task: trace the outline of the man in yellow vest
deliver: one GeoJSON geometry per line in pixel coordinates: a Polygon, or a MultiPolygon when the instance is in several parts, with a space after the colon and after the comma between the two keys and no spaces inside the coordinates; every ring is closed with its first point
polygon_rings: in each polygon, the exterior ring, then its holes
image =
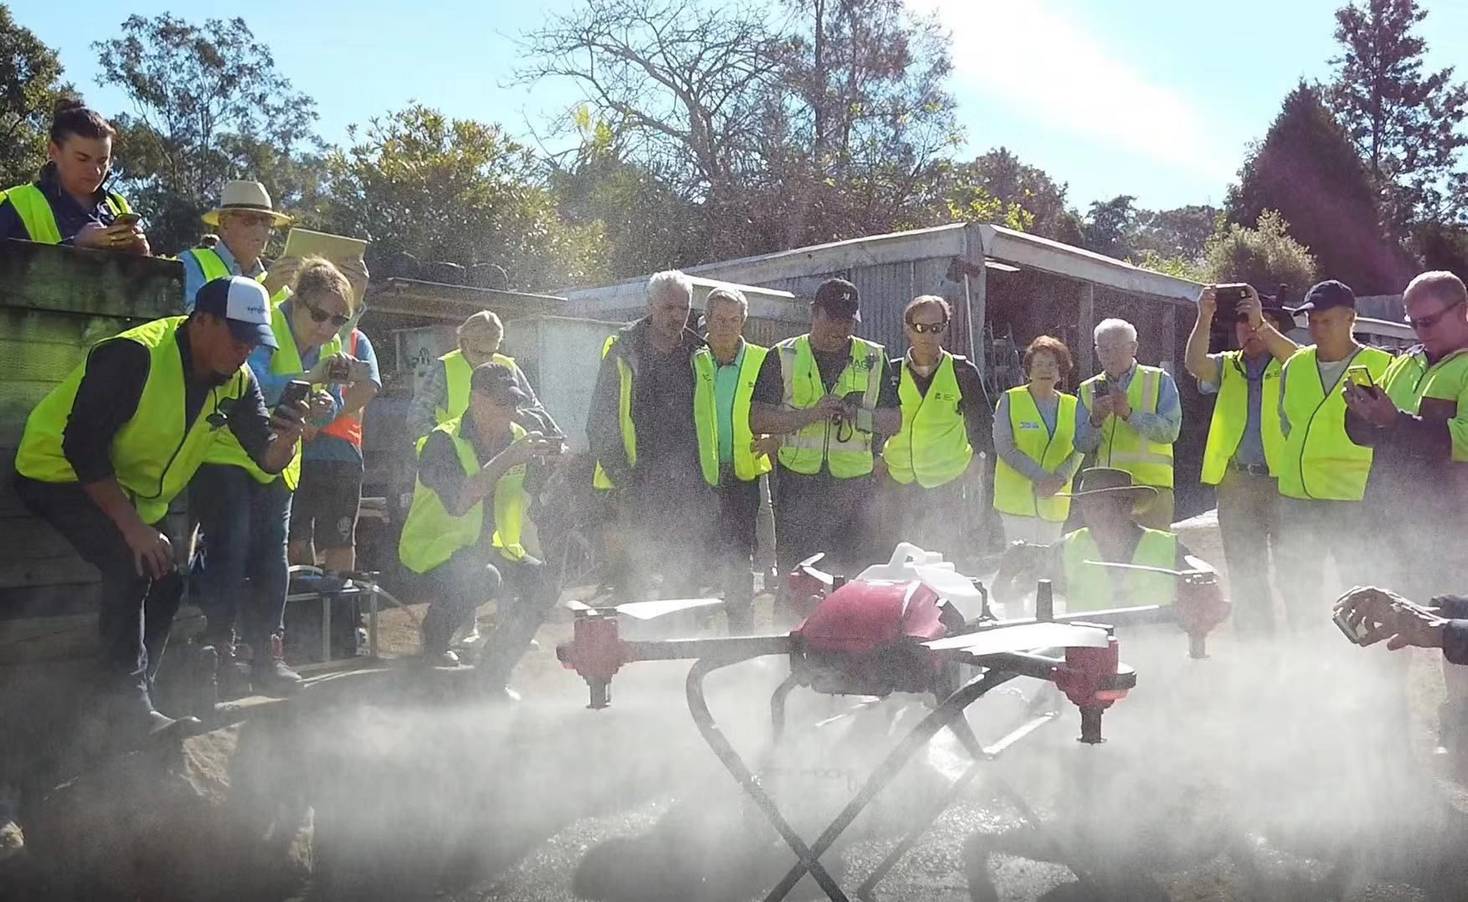
{"type": "MultiPolygon", "coordinates": [[[[79,367],[37,405],[28,418],[16,459],[16,491],[31,511],[48,521],[101,574],[99,623],[102,655],[119,731],[166,731],[175,722],[154,709],[149,692],[182,591],[171,544],[162,527],[171,503],[187,485],[217,437],[229,431],[263,471],[279,472],[289,463],[307,411],[304,405],[271,414],[245,361],[255,347],[275,345],[264,289],[249,279],[221,279],[205,287],[192,314],[150,322],[97,344],[79,367]]],[[[197,727],[199,721],[189,718],[184,726],[197,727]]]]}
{"type": "Polygon", "coordinates": [[[763,363],[754,391],[750,419],[753,432],[782,435],[777,458],[774,505],[778,566],[786,574],[800,561],[822,551],[837,568],[869,564],[873,549],[875,488],[874,461],[882,437],[897,433],[903,423],[896,383],[891,377],[882,345],[852,335],[861,318],[857,288],[845,279],[830,279],[819,286],[813,300],[810,332],[778,343],[763,363]]]}
{"type": "Polygon", "coordinates": [[[1172,375],[1160,368],[1142,365],[1135,359],[1138,350],[1137,331],[1133,325],[1121,319],[1105,319],[1094,328],[1095,351],[1103,372],[1083,382],[1078,395],[1080,401],[1075,447],[1091,456],[1095,466],[1117,468],[1130,472],[1138,483],[1156,489],[1152,496],[1139,495],[1140,506],[1134,513],[1141,525],[1160,530],[1170,530],[1174,511],[1173,444],[1181,431],[1182,413],[1179,395],[1172,375]]]}
{"type": "Polygon", "coordinates": [[[905,356],[891,360],[889,366],[897,382],[902,416],[902,428],[883,445],[883,459],[893,486],[895,541],[909,541],[927,550],[943,552],[948,560],[982,546],[981,524],[987,522],[988,506],[976,503],[993,449],[993,410],[978,369],[966,358],[949,353],[941,345],[952,315],[947,300],[932,294],[913,298],[904,311],[904,331],[910,347],[905,356]]]}
{"type": "Polygon", "coordinates": [[[1324,582],[1323,565],[1328,554],[1333,559],[1342,585],[1369,582],[1372,537],[1382,525],[1372,523],[1361,503],[1372,466],[1373,451],[1351,440],[1345,425],[1347,373],[1351,370],[1380,385],[1392,357],[1386,351],[1361,345],[1355,341],[1356,300],[1350,287],[1334,279],[1313,285],[1298,311],[1308,312],[1308,328],[1315,343],[1299,350],[1286,361],[1281,371],[1280,424],[1285,441],[1276,473],[1281,500],[1281,537],[1276,567],[1289,624],[1294,629],[1324,624],[1325,602],[1336,594],[1324,582]]]}
{"type": "Polygon", "coordinates": [[[477,667],[484,676],[484,686],[493,696],[514,698],[506,683],[557,596],[543,564],[526,553],[520,541],[524,513],[529,501],[524,487],[529,466],[560,451],[561,440],[526,431],[515,422],[517,408],[528,401],[509,368],[494,363],[477,367],[471,377],[471,398],[465,414],[440,426],[419,442],[417,475],[413,498],[399,542],[400,559],[407,569],[425,578],[434,598],[423,623],[424,662],[455,667],[460,659],[448,648],[451,636],[486,600],[497,599],[497,626],[481,653],[477,667]]]}
{"type": "Polygon", "coordinates": [[[1271,549],[1278,544],[1280,535],[1279,498],[1275,477],[1285,443],[1279,425],[1279,388],[1282,365],[1299,347],[1283,333],[1293,328],[1293,318],[1282,307],[1272,306],[1266,311],[1256,289],[1247,285],[1207,286],[1200,295],[1198,316],[1185,348],[1185,366],[1198,381],[1200,392],[1217,396],[1209,429],[1202,469],[1202,483],[1216,486],[1218,522],[1233,595],[1236,600],[1235,625],[1240,635],[1268,635],[1274,630],[1274,604],[1270,578],[1271,549]],[[1216,316],[1220,289],[1239,301],[1230,305],[1231,332],[1239,349],[1209,355],[1208,348],[1216,316]]]}
{"type": "Polygon", "coordinates": [[[227,182],[223,188],[220,204],[201,215],[202,222],[215,229],[218,239],[213,247],[198,247],[184,251],[178,256],[184,267],[183,310],[191,310],[195,295],[202,285],[216,278],[237,275],[260,280],[277,304],[283,299],[282,290],[290,285],[300,264],[296,258],[282,258],[267,271],[261,256],[275,229],[290,226],[291,217],[274,209],[270,195],[260,182],[236,180],[227,182]]]}
{"type": "Polygon", "coordinates": [[[1170,605],[1176,600],[1177,578],[1171,574],[1097,566],[1101,563],[1131,564],[1179,571],[1212,569],[1210,565],[1191,554],[1173,533],[1140,526],[1132,514],[1134,507],[1156,491],[1155,487],[1136,485],[1130,472],[1109,468],[1089,468],[1078,473],[1074,491],[1066,494],[1079,505],[1084,527],[1067,534],[1050,547],[1014,543],[1006,553],[995,581],[996,598],[1010,606],[1026,594],[1013,584],[1020,579],[1049,578],[1066,600],[1066,612],[1071,613],[1147,605],[1170,605]]]}
{"type": "Polygon", "coordinates": [[[749,425],[749,413],[755,382],[769,349],[745,342],[741,333],[747,317],[747,300],[738,289],[714,289],[705,300],[704,316],[707,327],[707,346],[694,351],[692,359],[695,376],[694,417],[698,438],[700,470],[705,481],[718,492],[718,521],[709,546],[719,570],[730,634],[752,633],[753,559],[756,548],[756,523],[763,493],[762,477],[772,470],[770,455],[780,447],[777,437],[753,434],[749,425]]]}
{"type": "Polygon", "coordinates": [[[438,425],[461,416],[468,406],[470,374],[478,366],[493,362],[510,368],[515,375],[517,387],[529,399],[516,414],[518,424],[528,430],[539,431],[547,435],[560,434],[560,430],[539,400],[529,381],[512,358],[500,353],[504,335],[503,324],[495,312],[484,310],[471,315],[457,329],[458,348],[440,357],[430,369],[423,385],[415,393],[408,410],[408,430],[415,440],[429,433],[438,425]]]}
{"type": "Polygon", "coordinates": [[[615,492],[625,552],[616,581],[628,601],[644,600],[651,575],[663,573],[663,597],[679,597],[697,591],[717,503],[715,493],[702,476],[697,428],[694,417],[695,377],[691,357],[705,342],[689,327],[693,280],[677,270],[653,274],[647,283],[648,314],[607,338],[588,413],[588,443],[597,464],[593,485],[615,492]]]}

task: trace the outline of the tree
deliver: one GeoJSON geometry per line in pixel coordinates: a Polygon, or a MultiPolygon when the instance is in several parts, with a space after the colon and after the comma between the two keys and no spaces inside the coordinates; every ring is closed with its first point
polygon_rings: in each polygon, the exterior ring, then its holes
{"type": "Polygon", "coordinates": [[[449,118],[426,106],[416,105],[370,121],[365,129],[349,128],[351,146],[329,153],[324,223],[343,233],[371,238],[369,267],[406,253],[424,262],[444,261],[466,267],[492,263],[506,270],[511,285],[520,288],[557,288],[601,277],[601,224],[571,226],[560,220],[552,193],[539,181],[540,164],[497,125],[449,118]]]}
{"type": "Polygon", "coordinates": [[[1454,273],[1463,279],[1468,280],[1468,227],[1435,223],[1426,223],[1418,226],[1414,231],[1412,243],[1421,261],[1424,270],[1446,270],[1454,273]]]}
{"type": "Polygon", "coordinates": [[[1210,281],[1219,283],[1246,282],[1271,295],[1282,284],[1295,296],[1302,294],[1316,279],[1317,264],[1309,249],[1290,236],[1288,224],[1277,211],[1266,211],[1259,216],[1257,229],[1233,223],[1207,242],[1205,253],[1206,262],[1205,271],[1210,281]]]}
{"type": "Polygon", "coordinates": [[[1133,242],[1135,250],[1142,253],[1151,253],[1159,258],[1201,262],[1207,240],[1217,231],[1221,210],[1207,205],[1190,205],[1163,211],[1138,210],[1133,242]]]}
{"type": "Polygon", "coordinates": [[[1433,72],[1424,70],[1425,41],[1413,32],[1428,14],[1413,0],[1363,0],[1337,9],[1335,36],[1343,51],[1330,61],[1337,69],[1328,96],[1364,160],[1386,204],[1387,222],[1395,238],[1403,236],[1411,222],[1464,215],[1468,210],[1464,174],[1454,172],[1458,156],[1468,137],[1460,128],[1468,111],[1468,85],[1453,80],[1452,66],[1433,72]]]}
{"type": "Polygon", "coordinates": [[[52,111],[56,101],[70,91],[70,85],[60,82],[62,68],[57,53],[42,42],[34,33],[15,22],[8,7],[0,3],[0,190],[32,179],[46,158],[46,144],[52,111]]]}
{"type": "Polygon", "coordinates": [[[999,211],[992,220],[1047,238],[1062,240],[1062,234],[1074,234],[1075,216],[1066,206],[1067,185],[1055,183],[1042,169],[1024,163],[1008,149],[1001,146],[982,154],[971,162],[954,166],[957,177],[982,190],[997,202],[999,211]]]}
{"type": "Polygon", "coordinates": [[[1092,202],[1082,227],[1085,248],[1120,260],[1132,255],[1139,210],[1135,206],[1135,197],[1131,195],[1120,195],[1109,200],[1092,202]]]}
{"type": "Polygon", "coordinates": [[[1302,81],[1285,99],[1280,112],[1262,142],[1256,146],[1239,172],[1240,182],[1230,189],[1226,202],[1228,220],[1254,227],[1265,210],[1277,210],[1290,224],[1290,233],[1313,250],[1323,274],[1346,282],[1363,295],[1399,291],[1410,268],[1398,246],[1384,235],[1378,206],[1368,170],[1357,155],[1344,129],[1324,104],[1319,89],[1302,81]]]}
{"type": "Polygon", "coordinates": [[[319,177],[308,154],[320,148],[312,129],[316,118],[313,100],[295,91],[289,81],[276,71],[270,51],[253,34],[242,19],[208,19],[200,27],[166,14],[150,19],[135,15],[123,22],[121,37],[93,44],[102,68],[101,83],[123,87],[134,105],[133,114],[117,116],[120,138],[117,156],[124,181],[150,222],[150,236],[157,251],[188,247],[199,233],[198,215],[216,202],[223,183],[232,178],[256,178],[266,174],[280,180],[265,182],[277,206],[288,209],[302,203],[304,190],[319,177]]]}

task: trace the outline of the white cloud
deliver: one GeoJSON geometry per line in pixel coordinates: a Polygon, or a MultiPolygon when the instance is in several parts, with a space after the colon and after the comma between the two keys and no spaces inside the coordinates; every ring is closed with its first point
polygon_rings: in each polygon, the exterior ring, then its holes
{"type": "Polygon", "coordinates": [[[1212,179],[1227,179],[1237,166],[1217,143],[1217,130],[1184,95],[1167,84],[1155,82],[1127,60],[1111,52],[1098,36],[1087,32],[1082,25],[1046,8],[1044,0],[908,0],[908,6],[918,13],[936,12],[953,36],[952,52],[956,83],[963,91],[976,94],[1050,127],[1074,132],[1079,140],[1134,152],[1156,162],[1212,179]]]}

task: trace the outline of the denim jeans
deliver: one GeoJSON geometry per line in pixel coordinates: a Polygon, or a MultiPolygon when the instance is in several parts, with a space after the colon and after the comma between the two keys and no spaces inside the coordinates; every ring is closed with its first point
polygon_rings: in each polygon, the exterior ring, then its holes
{"type": "Polygon", "coordinates": [[[202,528],[205,545],[205,566],[198,582],[200,605],[208,619],[207,639],[213,643],[229,642],[232,629],[251,646],[259,661],[268,653],[270,636],[282,631],[289,570],[286,545],[292,495],[281,478],[262,485],[242,468],[226,465],[202,465],[189,488],[191,512],[202,528]]]}

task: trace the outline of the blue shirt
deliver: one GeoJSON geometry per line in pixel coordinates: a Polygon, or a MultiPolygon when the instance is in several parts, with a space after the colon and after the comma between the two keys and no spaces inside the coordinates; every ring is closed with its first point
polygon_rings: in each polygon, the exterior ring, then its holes
{"type": "MultiPolygon", "coordinates": [[[[345,439],[332,435],[320,434],[303,446],[303,460],[361,463],[363,458],[360,449],[345,439]]],[[[368,364],[371,372],[370,379],[380,390],[382,386],[378,363],[370,340],[359,330],[353,330],[357,341],[354,353],[349,339],[343,346],[345,352],[368,364]]],[[[329,390],[336,402],[338,410],[344,405],[343,396],[344,390],[342,386],[331,386],[329,390]]]]}
{"type": "Polygon", "coordinates": [[[732,363],[722,365],[715,360],[717,368],[715,376],[715,394],[718,422],[719,459],[721,464],[731,463],[733,459],[733,416],[734,400],[738,385],[738,377],[747,346],[742,339],[732,363]]]}
{"type": "MultiPolygon", "coordinates": [[[[320,348],[315,348],[299,351],[304,370],[300,373],[272,373],[271,364],[276,350],[262,345],[257,347],[248,358],[248,364],[258,383],[267,408],[273,408],[278,402],[287,382],[302,378],[304,373],[314,367],[320,358],[320,348]]],[[[339,396],[333,396],[333,406],[329,415],[321,418],[311,418],[311,425],[327,426],[335,417],[341,406],[339,396]]],[[[281,306],[284,315],[289,322],[294,301],[287,300],[281,306]]],[[[283,336],[277,336],[277,340],[285,340],[283,336]]]]}
{"type": "MultiPolygon", "coordinates": [[[[181,255],[184,268],[183,310],[187,313],[192,311],[196,294],[206,281],[203,271],[192,255],[181,255]]],[[[225,264],[231,275],[242,275],[249,278],[258,278],[266,270],[258,259],[250,271],[242,271],[237,261],[224,242],[220,241],[213,249],[225,264]]]]}
{"type": "MultiPolygon", "coordinates": [[[[1261,425],[1262,386],[1265,372],[1273,358],[1267,352],[1256,361],[1240,355],[1239,359],[1243,366],[1247,383],[1247,417],[1243,435],[1233,457],[1234,462],[1251,466],[1266,466],[1267,462],[1263,445],[1261,425]]],[[[1208,357],[1218,365],[1219,383],[1209,382],[1200,379],[1198,383],[1200,391],[1205,394],[1216,394],[1220,391],[1223,374],[1223,367],[1232,365],[1223,354],[1212,354],[1208,357]]]]}

